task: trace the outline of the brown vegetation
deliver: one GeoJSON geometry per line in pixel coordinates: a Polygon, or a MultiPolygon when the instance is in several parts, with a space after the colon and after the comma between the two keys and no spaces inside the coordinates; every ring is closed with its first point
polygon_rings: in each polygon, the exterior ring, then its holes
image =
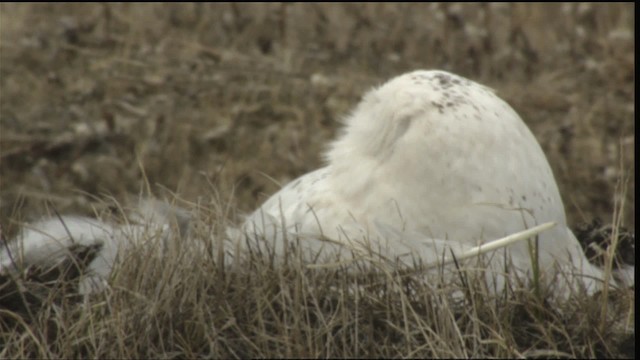
{"type": "MultiPolygon", "coordinates": [[[[253,209],[286,182],[321,165],[324,146],[365,90],[403,72],[420,68],[449,70],[492,87],[516,109],[538,138],[555,172],[571,225],[600,216],[607,224],[616,220],[630,228],[635,228],[634,4],[628,4],[17,4],[0,4],[0,223],[3,239],[16,234],[20,220],[37,218],[54,208],[60,213],[103,213],[111,209],[105,195],[123,203],[144,193],[200,205],[199,219],[210,218],[208,224],[226,221],[253,209]]],[[[189,254],[190,261],[165,264],[159,259],[125,265],[112,293],[104,294],[79,307],[76,302],[52,301],[36,312],[0,329],[0,357],[325,357],[359,356],[430,357],[534,357],[633,356],[633,340],[620,335],[634,304],[633,294],[617,293],[615,312],[603,321],[606,299],[573,299],[561,312],[519,291],[499,306],[471,302],[464,312],[448,308],[448,303],[420,284],[409,290],[390,280],[381,291],[344,292],[354,284],[378,283],[371,279],[350,279],[340,272],[314,273],[259,264],[232,275],[220,270],[204,254],[189,254]]]]}

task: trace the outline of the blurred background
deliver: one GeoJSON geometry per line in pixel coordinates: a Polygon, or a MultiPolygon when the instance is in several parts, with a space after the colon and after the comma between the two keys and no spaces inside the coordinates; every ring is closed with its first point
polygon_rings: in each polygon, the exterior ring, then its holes
{"type": "Polygon", "coordinates": [[[200,4],[5,4],[0,4],[0,223],[6,236],[18,230],[17,219],[32,220],[54,209],[61,213],[90,214],[104,206],[105,196],[123,202],[150,192],[159,197],[206,203],[219,200],[231,206],[231,218],[252,210],[287,181],[322,165],[322,153],[345,117],[366,90],[402,73],[416,69],[444,69],[490,86],[515,109],[536,135],[549,159],[565,202],[570,226],[599,216],[607,223],[622,210],[623,225],[635,228],[634,4],[524,4],[378,4],[200,4]]]}

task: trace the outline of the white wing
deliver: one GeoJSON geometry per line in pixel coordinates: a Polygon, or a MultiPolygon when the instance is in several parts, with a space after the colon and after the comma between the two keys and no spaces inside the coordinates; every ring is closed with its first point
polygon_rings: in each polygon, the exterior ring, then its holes
{"type": "MultiPolygon", "coordinates": [[[[374,266],[432,264],[452,254],[457,256],[477,251],[476,247],[544,223],[558,224],[554,228],[538,233],[541,271],[562,270],[569,283],[580,277],[589,289],[596,290],[604,274],[588,263],[574,235],[566,226],[563,204],[549,165],[537,141],[517,114],[488,88],[455,75],[440,71],[416,71],[398,77],[369,92],[346,120],[342,134],[331,145],[327,157],[327,166],[302,176],[284,187],[247,218],[240,231],[228,229],[233,250],[227,258],[232,262],[237,254],[270,253],[282,258],[294,243],[309,262],[321,264],[367,260],[374,266]]],[[[148,227],[135,225],[116,227],[89,218],[64,217],[36,223],[7,248],[0,250],[0,264],[4,271],[19,264],[56,262],[65,256],[65,251],[76,242],[85,245],[101,245],[100,255],[89,265],[93,275],[88,276],[84,286],[85,293],[109,275],[124,246],[149,238],[148,227]]],[[[188,216],[172,207],[154,202],[141,205],[141,221],[156,230],[156,237],[167,240],[170,218],[175,217],[180,234],[188,234],[188,216]]],[[[504,273],[504,263],[509,259],[516,273],[528,274],[531,270],[530,245],[521,241],[508,246],[508,250],[488,254],[490,261],[486,268],[492,274],[504,273]]]]}
{"type": "Polygon", "coordinates": [[[169,225],[149,221],[144,225],[132,225],[114,226],[92,218],[76,216],[63,216],[50,218],[27,225],[18,236],[0,249],[0,272],[18,270],[29,265],[48,266],[55,266],[71,256],[71,249],[76,245],[96,248],[97,252],[95,257],[88,265],[85,273],[81,276],[79,284],[79,292],[83,294],[101,290],[106,286],[106,281],[110,276],[117,257],[123,257],[127,255],[127,249],[137,245],[144,244],[163,249],[163,244],[169,237],[169,225]],[[161,240],[160,244],[155,240],[161,240]]]}
{"type": "MultiPolygon", "coordinates": [[[[588,263],[575,238],[567,227],[562,200],[548,162],[537,141],[517,114],[488,88],[455,75],[440,71],[417,71],[400,76],[369,92],[346,121],[343,132],[330,146],[327,166],[296,179],[270,198],[244,224],[245,231],[270,239],[303,235],[307,239],[326,237],[341,244],[353,244],[354,240],[368,239],[390,259],[408,253],[427,262],[440,255],[448,244],[462,250],[547,222],[553,222],[559,225],[539,235],[539,261],[543,270],[559,269],[586,277],[587,286],[595,290],[599,282],[588,278],[603,279],[603,273],[588,263]]],[[[525,242],[509,246],[509,255],[517,269],[527,272],[531,270],[530,248],[525,242]]],[[[318,249],[317,241],[310,240],[307,247],[318,249]]]]}

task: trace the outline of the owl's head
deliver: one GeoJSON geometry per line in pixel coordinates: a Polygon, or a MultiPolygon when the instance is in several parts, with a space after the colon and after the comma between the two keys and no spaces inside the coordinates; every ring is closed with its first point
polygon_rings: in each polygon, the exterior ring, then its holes
{"type": "MultiPolygon", "coordinates": [[[[510,108],[495,95],[491,89],[459,76],[447,72],[434,70],[418,70],[398,76],[365,94],[359,104],[345,120],[342,134],[332,143],[326,157],[330,164],[338,162],[345,157],[355,157],[380,161],[384,161],[409,133],[427,133],[432,136],[447,128],[447,124],[475,118],[479,119],[484,116],[482,106],[491,107],[495,101],[502,107],[510,108]]],[[[421,138],[418,142],[424,142],[421,138]]]]}

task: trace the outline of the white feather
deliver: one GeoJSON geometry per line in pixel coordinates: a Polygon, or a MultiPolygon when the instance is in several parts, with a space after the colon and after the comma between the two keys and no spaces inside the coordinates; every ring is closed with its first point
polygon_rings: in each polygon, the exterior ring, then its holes
{"type": "MultiPolygon", "coordinates": [[[[311,268],[366,261],[373,266],[391,267],[416,265],[441,275],[444,266],[456,259],[478,270],[485,271],[497,290],[504,286],[505,264],[510,263],[512,274],[532,276],[530,237],[535,235],[538,242],[537,261],[543,274],[559,271],[566,275],[558,289],[569,289],[578,284],[594,292],[601,286],[605,274],[588,262],[574,235],[567,227],[563,204],[547,159],[535,138],[514,110],[490,89],[466,79],[443,71],[415,71],[397,77],[366,94],[351,115],[346,118],[342,132],[329,148],[326,166],[302,176],[285,186],[248,217],[240,229],[228,228],[225,249],[227,266],[246,254],[264,253],[282,259],[294,243],[311,268]],[[484,256],[483,263],[471,263],[470,258],[484,256]]],[[[3,271],[27,264],[55,264],[68,255],[68,248],[75,243],[102,246],[98,256],[89,266],[90,271],[81,282],[81,293],[103,288],[117,257],[125,254],[129,246],[153,239],[176,239],[169,230],[176,227],[183,236],[189,233],[189,215],[160,202],[148,201],[141,204],[138,219],[143,225],[114,226],[90,218],[66,216],[46,220],[30,225],[0,253],[0,266],[3,271]]],[[[628,274],[621,282],[633,283],[633,276],[628,274]]]]}
{"type": "MultiPolygon", "coordinates": [[[[244,227],[251,234],[268,238],[283,237],[283,232],[328,238],[339,243],[352,243],[354,239],[367,238],[378,246],[389,259],[407,252],[427,263],[444,252],[446,247],[457,247],[459,251],[467,251],[476,246],[550,221],[558,225],[538,234],[540,269],[548,272],[560,269],[571,274],[570,281],[580,278],[594,292],[605,277],[601,271],[588,263],[576,239],[567,227],[563,204],[549,164],[538,142],[516,112],[490,89],[459,76],[441,71],[415,71],[397,77],[366,94],[351,115],[347,117],[342,132],[329,148],[326,166],[298,178],[272,196],[246,220],[244,227]]],[[[509,257],[519,271],[531,273],[530,245],[521,241],[509,246],[509,257]]]]}

